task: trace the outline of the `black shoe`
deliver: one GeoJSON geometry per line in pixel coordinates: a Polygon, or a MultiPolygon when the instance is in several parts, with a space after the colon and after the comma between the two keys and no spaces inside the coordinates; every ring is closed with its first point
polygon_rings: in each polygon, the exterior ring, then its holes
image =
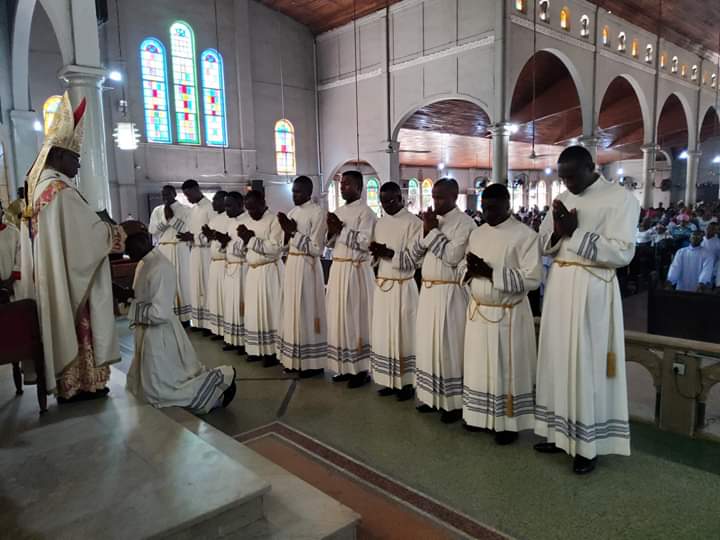
{"type": "Polygon", "coordinates": [[[222,336],[216,335],[211,338],[212,341],[219,341],[224,339],[224,337],[222,336]]]}
{"type": "Polygon", "coordinates": [[[237,349],[238,355],[243,356],[248,355],[244,346],[238,346],[237,349]]]}
{"type": "Polygon", "coordinates": [[[430,413],[435,412],[434,408],[426,404],[422,404],[418,406],[417,405],[416,410],[421,413],[430,413]]]}
{"type": "Polygon", "coordinates": [[[510,431],[500,431],[495,433],[495,443],[498,445],[508,445],[513,443],[518,440],[518,433],[510,431]]]}
{"type": "Polygon", "coordinates": [[[348,383],[348,388],[353,389],[361,387],[370,382],[370,377],[367,371],[364,371],[352,376],[348,383]]]}
{"type": "Polygon", "coordinates": [[[299,370],[295,369],[288,368],[284,368],[283,371],[286,374],[291,374],[298,373],[299,370]]]}
{"type": "Polygon", "coordinates": [[[337,383],[338,382],[345,382],[349,381],[352,377],[352,375],[350,374],[339,374],[332,377],[332,381],[337,383]]]}
{"type": "Polygon", "coordinates": [[[236,372],[233,367],[233,379],[232,383],[228,388],[223,394],[222,405],[223,408],[227,407],[232,401],[234,398],[236,393],[236,389],[237,389],[235,380],[236,376],[236,372]]]}
{"type": "Polygon", "coordinates": [[[462,417],[462,409],[457,409],[450,411],[442,411],[441,416],[441,421],[446,424],[450,424],[459,421],[462,417]]]}
{"type": "Polygon", "coordinates": [[[249,363],[253,363],[261,361],[263,358],[260,356],[248,355],[246,361],[249,363]]]}
{"type": "Polygon", "coordinates": [[[202,332],[203,337],[208,337],[212,335],[212,332],[208,329],[203,329],[202,332]]]}
{"type": "Polygon", "coordinates": [[[467,431],[477,433],[490,433],[492,430],[489,429],[471,425],[464,421],[463,420],[462,427],[467,431]]]}
{"type": "Polygon", "coordinates": [[[101,389],[93,392],[81,391],[77,393],[70,398],[65,398],[58,396],[57,399],[58,404],[66,404],[105,398],[110,392],[109,388],[105,387],[101,389]]]}
{"type": "Polygon", "coordinates": [[[397,394],[397,401],[401,402],[409,400],[413,398],[415,394],[415,391],[412,385],[405,385],[397,394]]]}
{"type": "Polygon", "coordinates": [[[321,376],[325,373],[323,368],[319,368],[317,369],[313,369],[301,370],[299,373],[299,378],[304,379],[311,378],[317,376],[321,376]]]}
{"type": "Polygon", "coordinates": [[[233,351],[237,349],[237,347],[233,345],[227,344],[221,349],[224,351],[233,351]]]}
{"type": "Polygon", "coordinates": [[[190,327],[190,321],[181,321],[181,325],[186,329],[190,327]]]}
{"type": "Polygon", "coordinates": [[[576,455],[573,462],[573,472],[580,475],[587,474],[591,473],[596,467],[597,462],[597,458],[589,459],[583,457],[579,455],[576,455]]]}
{"type": "Polygon", "coordinates": [[[386,387],[377,391],[378,395],[382,397],[385,397],[397,394],[397,390],[393,388],[386,387]]]}
{"type": "Polygon", "coordinates": [[[272,355],[265,355],[263,358],[263,368],[267,368],[279,365],[280,363],[275,354],[272,355]]]}
{"type": "Polygon", "coordinates": [[[202,329],[198,327],[194,326],[190,326],[192,327],[190,328],[192,332],[198,332],[202,331],[202,329]]]}
{"type": "Polygon", "coordinates": [[[533,446],[534,450],[541,453],[552,454],[563,453],[564,451],[556,446],[554,443],[542,442],[543,443],[538,443],[533,446]]]}

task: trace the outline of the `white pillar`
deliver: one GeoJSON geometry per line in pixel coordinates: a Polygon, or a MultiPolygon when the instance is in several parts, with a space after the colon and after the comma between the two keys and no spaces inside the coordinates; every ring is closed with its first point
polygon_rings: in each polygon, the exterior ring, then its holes
{"type": "Polygon", "coordinates": [[[699,162],[701,154],[702,153],[698,150],[687,152],[687,167],[686,182],[684,203],[687,205],[694,205],[696,202],[696,188],[698,177],[699,162]]]}
{"type": "Polygon", "coordinates": [[[646,209],[654,206],[653,195],[655,176],[656,153],[659,148],[656,144],[646,144],[641,147],[643,155],[643,165],[641,183],[642,181],[642,207],[646,209]]]}
{"type": "Polygon", "coordinates": [[[400,146],[399,142],[395,141],[390,141],[387,148],[393,150],[387,152],[389,170],[389,174],[385,181],[393,181],[400,184],[401,179],[400,160],[400,156],[399,152],[400,146]]]}
{"type": "Polygon", "coordinates": [[[577,139],[578,143],[587,149],[590,153],[594,162],[597,163],[597,149],[600,139],[594,136],[590,135],[585,135],[577,139]]]}
{"type": "Polygon", "coordinates": [[[78,186],[88,202],[97,212],[104,209],[111,213],[111,208],[107,159],[106,133],[103,114],[102,93],[102,85],[105,73],[103,69],[74,65],[68,65],[61,69],[59,75],[67,84],[71,102],[76,108],[84,97],[86,101],[86,108],[83,120],[84,130],[84,138],[81,151],[81,166],[78,178],[78,186]]]}
{"type": "Polygon", "coordinates": [[[40,116],[35,111],[17,110],[10,110],[10,116],[12,127],[12,138],[14,161],[14,176],[17,186],[9,186],[11,200],[15,200],[17,187],[23,187],[25,179],[38,154],[43,135],[42,132],[35,129],[35,122],[40,121],[40,116]]]}
{"type": "Polygon", "coordinates": [[[502,122],[491,126],[490,131],[492,133],[493,149],[493,158],[492,183],[497,183],[508,184],[508,151],[510,132],[510,124],[506,122],[502,122]]]}

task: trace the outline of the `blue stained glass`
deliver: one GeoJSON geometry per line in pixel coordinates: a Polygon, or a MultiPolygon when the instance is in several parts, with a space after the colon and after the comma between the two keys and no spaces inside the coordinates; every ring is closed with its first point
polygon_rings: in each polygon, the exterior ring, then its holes
{"type": "Polygon", "coordinates": [[[203,101],[206,141],[209,146],[227,146],[227,136],[224,83],[223,62],[221,54],[213,49],[206,49],[201,55],[201,66],[203,101]]]}
{"type": "Polygon", "coordinates": [[[148,142],[163,143],[172,143],[169,115],[169,104],[165,48],[160,41],[155,38],[147,38],[141,43],[140,50],[141,78],[142,77],[146,135],[148,142]]]}

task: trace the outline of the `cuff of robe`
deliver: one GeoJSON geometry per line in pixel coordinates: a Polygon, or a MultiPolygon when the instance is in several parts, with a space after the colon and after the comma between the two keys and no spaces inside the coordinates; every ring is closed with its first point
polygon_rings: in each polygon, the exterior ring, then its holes
{"type": "Polygon", "coordinates": [[[583,258],[593,261],[597,260],[597,240],[601,237],[597,234],[577,228],[569,239],[566,239],[568,249],[583,258]]]}
{"type": "Polygon", "coordinates": [[[521,273],[515,269],[507,267],[498,267],[493,270],[493,285],[495,289],[511,294],[522,294],[525,290],[524,282],[521,273]]]}

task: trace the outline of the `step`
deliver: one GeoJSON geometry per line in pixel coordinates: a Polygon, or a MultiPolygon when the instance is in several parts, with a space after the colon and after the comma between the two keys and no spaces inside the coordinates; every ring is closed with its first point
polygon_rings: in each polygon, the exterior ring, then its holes
{"type": "Polygon", "coordinates": [[[214,447],[267,481],[272,485],[272,490],[264,498],[265,518],[247,526],[237,538],[259,540],[271,539],[336,540],[352,540],[356,538],[356,532],[360,519],[358,514],[333,499],[321,491],[195,416],[181,409],[174,408],[163,411],[170,417],[214,447]]]}

